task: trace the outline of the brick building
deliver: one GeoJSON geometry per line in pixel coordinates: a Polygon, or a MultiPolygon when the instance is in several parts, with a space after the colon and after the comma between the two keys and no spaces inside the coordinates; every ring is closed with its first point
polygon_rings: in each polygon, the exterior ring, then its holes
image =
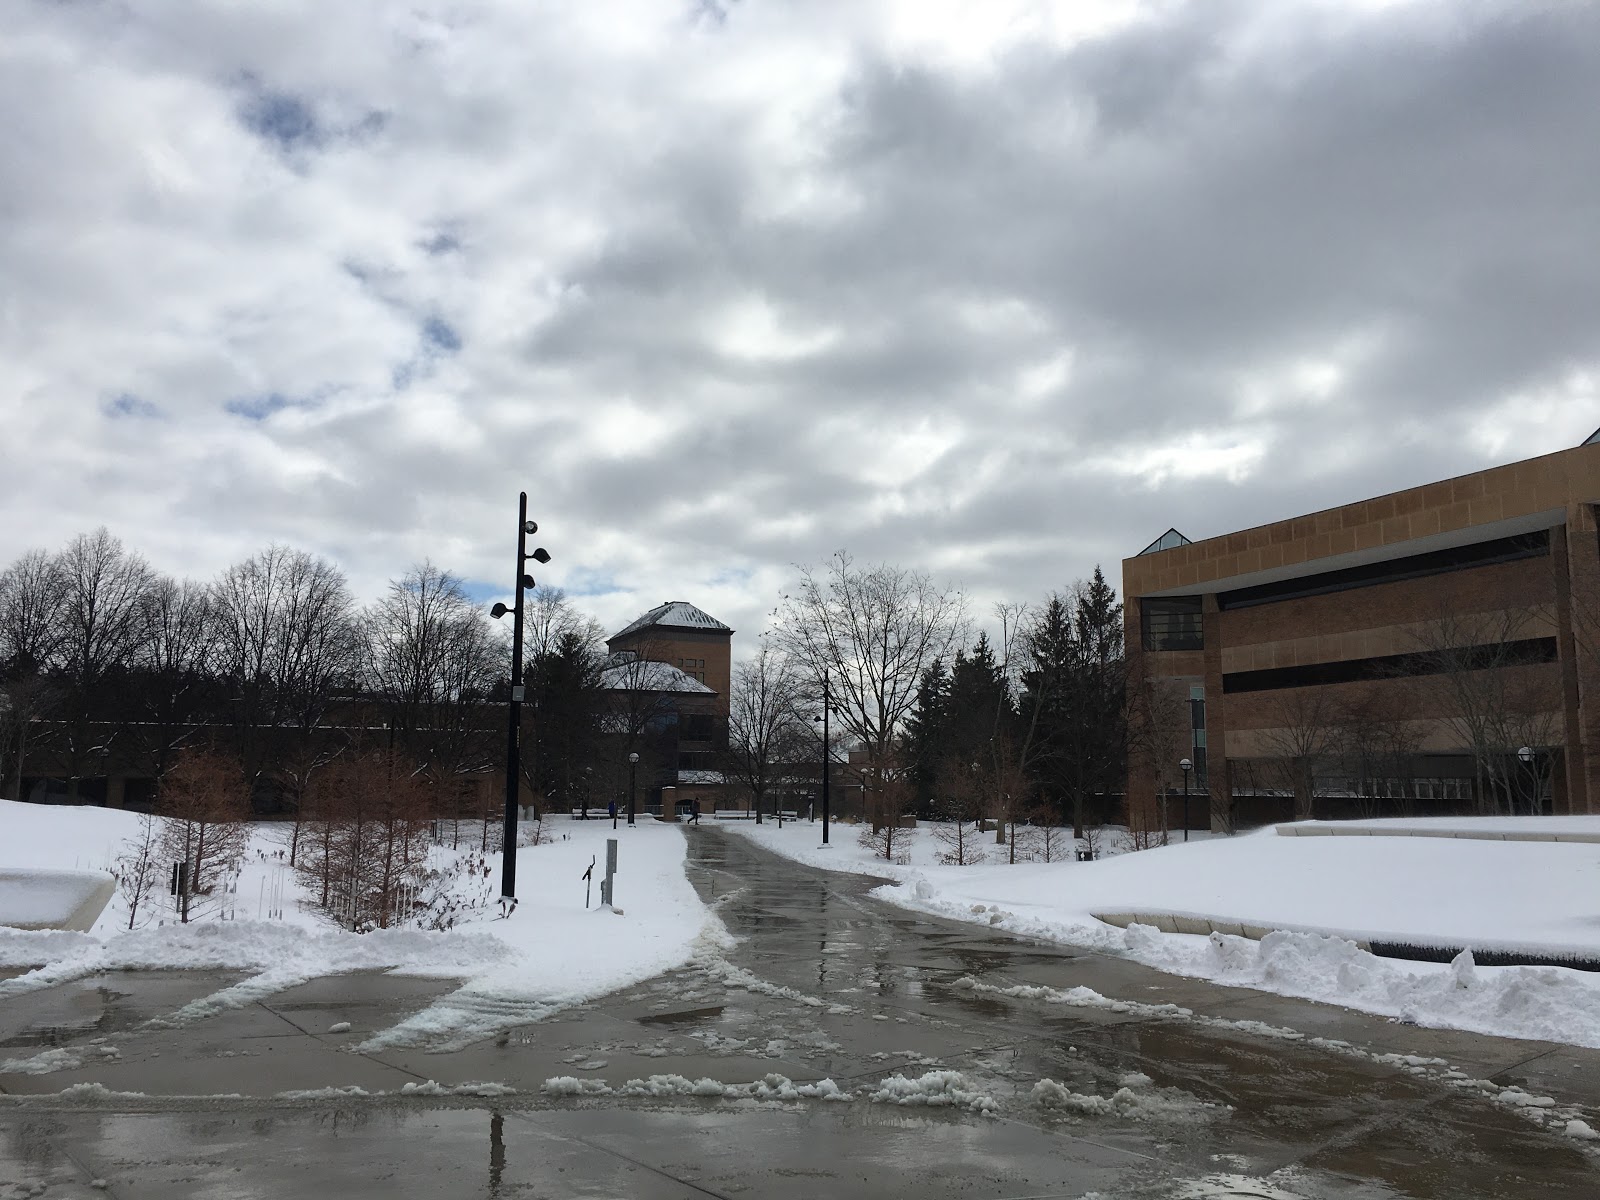
{"type": "Polygon", "coordinates": [[[684,601],[670,601],[654,607],[607,640],[608,662],[602,685],[612,693],[613,725],[641,755],[639,786],[649,807],[685,806],[696,799],[707,812],[732,801],[721,770],[726,749],[731,681],[731,639],[734,631],[696,606],[684,601]]]}
{"type": "Polygon", "coordinates": [[[1600,432],[1580,447],[1192,543],[1173,529],[1123,565],[1127,652],[1135,703],[1128,786],[1131,819],[1149,822],[1163,792],[1182,788],[1181,759],[1190,759],[1196,825],[1229,828],[1289,817],[1310,807],[1320,816],[1415,812],[1600,812],[1600,534],[1600,437],[1600,432]]]}

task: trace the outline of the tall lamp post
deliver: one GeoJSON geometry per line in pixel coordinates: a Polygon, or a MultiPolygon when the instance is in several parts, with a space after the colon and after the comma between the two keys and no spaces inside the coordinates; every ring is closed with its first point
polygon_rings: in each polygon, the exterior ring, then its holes
{"type": "Polygon", "coordinates": [[[1531,785],[1530,790],[1529,809],[1530,815],[1534,815],[1538,807],[1538,780],[1531,770],[1535,754],[1531,746],[1524,745],[1517,751],[1517,755],[1524,768],[1529,774],[1531,785]]]}
{"type": "Polygon", "coordinates": [[[510,611],[513,615],[513,644],[506,761],[505,802],[503,821],[502,898],[515,900],[516,849],[520,767],[520,712],[525,690],[522,679],[524,592],[536,586],[534,578],[523,570],[529,558],[542,564],[550,561],[550,554],[541,546],[529,554],[526,550],[526,537],[538,531],[537,523],[527,518],[527,493],[521,491],[519,498],[516,570],[514,588],[515,602],[511,607],[497,601],[489,611],[497,620],[510,611]]]}
{"type": "Polygon", "coordinates": [[[822,726],[821,802],[822,806],[822,845],[829,845],[831,759],[829,725],[829,715],[831,707],[831,697],[829,673],[825,670],[823,678],[823,707],[820,719],[822,726]]]}
{"type": "Polygon", "coordinates": [[[628,759],[630,766],[630,786],[627,816],[627,824],[631,827],[635,825],[636,768],[639,760],[638,752],[630,752],[628,759]]]}
{"type": "Polygon", "coordinates": [[[1184,803],[1183,807],[1184,821],[1184,842],[1189,841],[1189,785],[1190,773],[1193,768],[1193,762],[1187,757],[1180,760],[1179,766],[1183,773],[1184,785],[1184,803]]]}

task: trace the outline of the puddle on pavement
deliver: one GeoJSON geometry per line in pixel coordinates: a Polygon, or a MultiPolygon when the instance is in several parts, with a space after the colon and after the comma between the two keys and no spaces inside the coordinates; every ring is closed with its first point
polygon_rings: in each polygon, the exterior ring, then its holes
{"type": "Polygon", "coordinates": [[[691,1023],[721,1016],[726,1006],[717,1005],[693,1009],[651,1014],[637,1018],[640,1024],[678,1024],[691,1023]]]}

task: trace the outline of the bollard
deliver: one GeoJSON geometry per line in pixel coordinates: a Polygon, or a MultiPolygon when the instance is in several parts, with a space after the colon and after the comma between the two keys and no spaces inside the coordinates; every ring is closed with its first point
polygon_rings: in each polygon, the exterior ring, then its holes
{"type": "Polygon", "coordinates": [[[618,839],[607,839],[607,858],[605,876],[603,884],[603,903],[614,907],[614,876],[617,868],[618,850],[618,839]]]}

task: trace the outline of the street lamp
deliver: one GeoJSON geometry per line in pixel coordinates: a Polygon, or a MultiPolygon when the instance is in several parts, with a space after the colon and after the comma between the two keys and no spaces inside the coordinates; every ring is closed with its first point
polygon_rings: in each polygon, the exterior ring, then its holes
{"type": "Polygon", "coordinates": [[[630,766],[630,788],[627,815],[627,824],[631,827],[635,825],[636,768],[639,760],[638,752],[630,752],[628,759],[630,766]]]}
{"type": "Polygon", "coordinates": [[[1532,747],[1524,745],[1517,751],[1517,755],[1524,767],[1529,773],[1532,784],[1529,806],[1530,815],[1535,814],[1538,804],[1538,784],[1537,779],[1532,773],[1532,765],[1535,753],[1532,747]]]}
{"type": "Polygon", "coordinates": [[[516,846],[520,767],[519,737],[520,733],[520,711],[524,698],[522,667],[524,592],[535,586],[535,580],[523,570],[529,558],[542,564],[550,561],[550,554],[542,546],[529,554],[526,550],[526,537],[538,531],[537,523],[527,519],[527,493],[522,491],[519,495],[516,574],[514,586],[515,604],[510,606],[497,602],[490,609],[491,616],[498,619],[510,612],[514,615],[512,667],[508,725],[504,816],[503,823],[502,898],[515,900],[516,846]]]}
{"type": "Polygon", "coordinates": [[[1188,842],[1189,832],[1189,778],[1194,764],[1189,758],[1185,757],[1178,763],[1183,774],[1184,782],[1184,842],[1188,842]]]}
{"type": "Polygon", "coordinates": [[[829,716],[831,705],[831,698],[829,673],[825,670],[823,678],[823,707],[820,719],[822,724],[822,771],[821,790],[822,812],[822,845],[829,845],[831,756],[829,729],[829,716]]]}

